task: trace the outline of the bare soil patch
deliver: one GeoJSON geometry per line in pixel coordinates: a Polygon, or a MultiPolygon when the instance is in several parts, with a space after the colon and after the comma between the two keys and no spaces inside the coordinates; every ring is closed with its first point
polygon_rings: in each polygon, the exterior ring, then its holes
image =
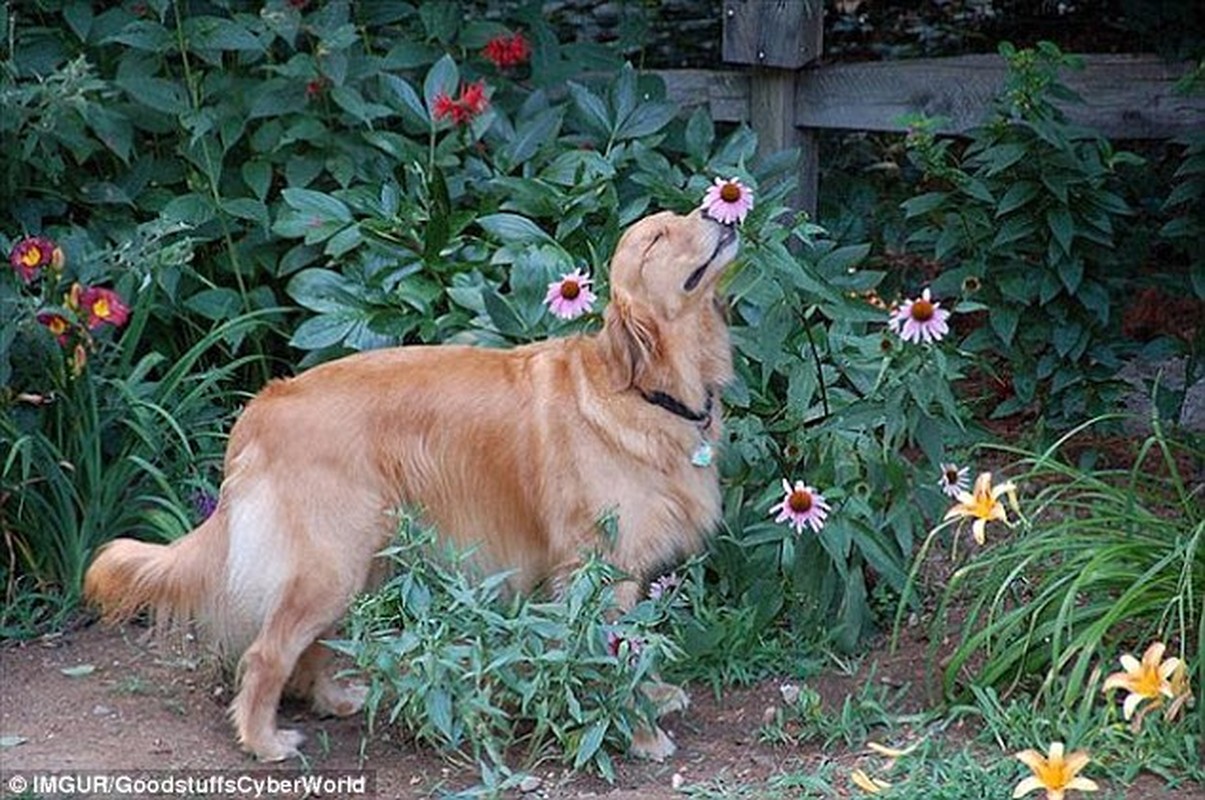
{"type": "MultiPolygon", "coordinates": [[[[476,771],[451,765],[437,753],[400,737],[396,730],[380,727],[369,740],[364,718],[318,719],[302,704],[286,703],[282,709],[282,723],[305,731],[307,763],[259,764],[238,749],[225,716],[231,690],[228,680],[206,662],[196,647],[169,648],[146,639],[144,630],[134,625],[115,629],[94,625],[0,648],[0,735],[8,745],[0,748],[0,771],[46,771],[137,770],[176,771],[370,771],[375,775],[376,797],[428,798],[475,784],[476,771]]],[[[526,798],[646,798],[653,800],[684,797],[674,786],[707,783],[757,788],[779,773],[805,771],[836,762],[840,775],[875,758],[867,752],[840,747],[774,747],[758,737],[768,708],[781,703],[777,679],[753,687],[726,691],[718,698],[706,687],[688,687],[692,708],[663,721],[679,747],[678,754],[662,765],[617,757],[618,780],[612,785],[593,776],[568,774],[557,763],[536,770],[540,783],[526,798]]],[[[807,681],[834,711],[868,679],[907,689],[901,712],[924,708],[925,644],[918,640],[891,654],[884,644],[855,676],[831,670],[807,681]]],[[[1148,800],[1205,798],[1205,790],[1167,790],[1159,781],[1143,779],[1126,796],[1148,800]]],[[[838,789],[853,797],[861,793],[850,784],[838,789]]]]}

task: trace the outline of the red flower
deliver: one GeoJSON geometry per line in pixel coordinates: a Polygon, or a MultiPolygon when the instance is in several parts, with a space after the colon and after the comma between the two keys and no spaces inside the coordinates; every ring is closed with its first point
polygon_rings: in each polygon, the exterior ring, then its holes
{"type": "Polygon", "coordinates": [[[326,87],[325,79],[319,78],[309,81],[307,84],[305,92],[307,99],[313,99],[322,95],[326,87]]]}
{"type": "Polygon", "coordinates": [[[434,100],[433,114],[436,120],[451,119],[454,124],[459,125],[467,124],[486,110],[489,104],[489,100],[485,93],[486,86],[484,80],[462,86],[459,98],[453,99],[443,92],[438,93],[434,100]]]}
{"type": "Polygon", "coordinates": [[[24,238],[15,245],[10,253],[10,264],[25,283],[31,283],[45,267],[49,267],[58,270],[62,268],[64,260],[63,252],[52,240],[41,236],[24,238]]]}
{"type": "Polygon", "coordinates": [[[463,87],[460,100],[461,105],[470,114],[470,118],[478,116],[486,110],[489,102],[485,92],[485,80],[481,80],[463,87]]]}
{"type": "Polygon", "coordinates": [[[97,287],[84,288],[79,296],[79,302],[82,309],[88,312],[87,326],[91,331],[106,323],[118,327],[124,325],[129,315],[129,308],[124,304],[119,295],[111,290],[97,287]]]}
{"type": "Polygon", "coordinates": [[[531,49],[529,44],[521,32],[516,32],[511,36],[501,35],[492,39],[487,43],[482,52],[483,56],[501,69],[513,67],[526,62],[530,58],[531,49]]]}
{"type": "Polygon", "coordinates": [[[51,334],[55,336],[59,344],[63,346],[67,344],[71,327],[71,322],[64,315],[51,311],[44,311],[36,313],[36,320],[48,329],[51,334]]]}

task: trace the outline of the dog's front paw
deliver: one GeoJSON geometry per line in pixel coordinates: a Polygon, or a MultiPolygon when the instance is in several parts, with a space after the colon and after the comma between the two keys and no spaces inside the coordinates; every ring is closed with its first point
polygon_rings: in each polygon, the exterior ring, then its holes
{"type": "Polygon", "coordinates": [[[291,729],[281,729],[260,741],[246,743],[246,747],[260,762],[272,762],[281,761],[300,755],[299,748],[305,738],[304,734],[299,731],[291,729]]]}
{"type": "Polygon", "coordinates": [[[630,751],[633,756],[657,762],[662,762],[673,755],[676,751],[676,746],[666,733],[659,727],[655,726],[651,729],[641,727],[634,731],[630,751]]]}
{"type": "Polygon", "coordinates": [[[689,696],[681,687],[655,680],[642,685],[641,690],[654,705],[658,717],[675,712],[682,711],[688,708],[690,701],[689,696]]]}

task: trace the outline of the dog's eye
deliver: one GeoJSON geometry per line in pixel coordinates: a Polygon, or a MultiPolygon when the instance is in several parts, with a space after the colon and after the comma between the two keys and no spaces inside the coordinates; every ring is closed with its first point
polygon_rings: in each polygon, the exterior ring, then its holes
{"type": "Polygon", "coordinates": [[[665,235],[663,230],[656,233],[645,248],[642,257],[646,259],[654,248],[665,235]]]}

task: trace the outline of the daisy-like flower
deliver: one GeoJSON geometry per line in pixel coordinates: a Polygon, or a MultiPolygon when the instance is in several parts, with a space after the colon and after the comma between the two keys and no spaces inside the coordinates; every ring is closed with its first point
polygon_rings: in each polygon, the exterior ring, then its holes
{"type": "Polygon", "coordinates": [[[527,61],[530,56],[531,49],[529,44],[521,32],[516,32],[510,35],[500,35],[488,41],[482,51],[482,55],[500,69],[514,67],[527,61]]]}
{"type": "Polygon", "coordinates": [[[810,527],[813,532],[819,533],[824,525],[830,506],[821,494],[812,487],[805,485],[803,481],[796,481],[793,486],[788,480],[783,479],[784,499],[771,510],[770,514],[778,514],[774,522],[785,522],[795,529],[796,533],[802,533],[805,526],[810,527]]]}
{"type": "Polygon", "coordinates": [[[1172,698],[1177,697],[1170,680],[1181,666],[1180,658],[1173,657],[1163,660],[1166,648],[1164,643],[1156,641],[1149,646],[1140,661],[1128,653],[1122,655],[1120,659],[1123,670],[1109,675],[1105,680],[1102,691],[1108,692],[1113,689],[1124,689],[1129,693],[1123,705],[1124,719],[1130,720],[1141,703],[1152,700],[1151,709],[1162,705],[1163,697],[1172,698]]]}
{"type": "Polygon", "coordinates": [[[985,542],[985,529],[988,521],[999,521],[1010,525],[1004,506],[999,499],[1001,495],[1007,493],[1012,507],[1017,510],[1016,491],[1015,483],[1007,482],[993,486],[990,472],[982,472],[976,480],[972,492],[960,491],[957,496],[958,503],[947,512],[944,518],[948,520],[954,518],[974,518],[972,528],[975,541],[982,546],[985,542]]]}
{"type": "Polygon", "coordinates": [[[937,342],[949,332],[948,320],[950,312],[940,307],[940,303],[931,299],[930,289],[925,288],[919,298],[906,300],[891,314],[889,325],[904,341],[911,341],[919,344],[922,340],[926,342],[937,342]]]}
{"type": "Polygon", "coordinates": [[[433,114],[436,121],[449,119],[456,125],[464,125],[469,123],[487,109],[489,104],[484,79],[470,84],[462,85],[459,97],[454,99],[444,92],[437,93],[433,105],[433,114]]]}
{"type": "Polygon", "coordinates": [[[589,311],[597,299],[590,286],[593,280],[576,268],[574,271],[561,276],[561,278],[548,284],[548,289],[544,302],[556,317],[566,320],[574,319],[589,311]]]}
{"type": "Polygon", "coordinates": [[[1011,797],[1018,798],[1037,789],[1045,790],[1047,800],[1064,800],[1067,792],[1074,790],[1089,792],[1097,791],[1099,787],[1095,782],[1078,774],[1090,763],[1089,753],[1082,751],[1077,751],[1065,756],[1063,742],[1054,742],[1050,745],[1048,757],[1034,750],[1026,750],[1014,755],[1035,774],[1019,782],[1011,797]]]}
{"type": "Polygon", "coordinates": [[[652,581],[648,590],[648,597],[655,600],[662,598],[666,593],[670,592],[679,586],[681,582],[676,573],[667,573],[652,581]]]}
{"type": "Polygon", "coordinates": [[[10,264],[24,283],[31,283],[43,269],[48,267],[60,271],[64,262],[64,253],[52,240],[42,236],[24,238],[14,246],[9,255],[10,264]]]}
{"type": "Polygon", "coordinates": [[[61,346],[67,346],[72,323],[62,314],[52,311],[43,311],[36,314],[35,319],[53,335],[61,346]]]}
{"type": "Polygon", "coordinates": [[[94,330],[104,324],[108,324],[119,327],[125,324],[129,315],[129,308],[124,303],[116,292],[105,288],[97,287],[91,287],[80,290],[78,301],[80,308],[88,314],[87,326],[89,330],[94,330]]]}
{"type": "Polygon", "coordinates": [[[941,475],[938,484],[944,494],[956,499],[969,488],[969,467],[959,467],[954,463],[941,463],[941,475]]]}
{"type": "Polygon", "coordinates": [[[702,204],[708,216],[721,223],[727,225],[743,222],[754,203],[753,192],[735,177],[725,180],[717,177],[707,191],[702,204]]]}

